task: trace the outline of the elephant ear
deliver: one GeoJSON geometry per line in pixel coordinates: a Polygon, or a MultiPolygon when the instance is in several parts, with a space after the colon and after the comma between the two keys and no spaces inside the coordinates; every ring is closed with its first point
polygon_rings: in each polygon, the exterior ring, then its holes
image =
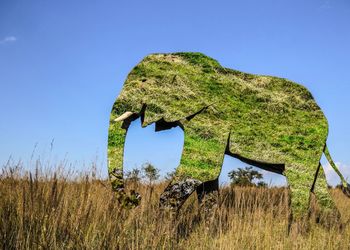
{"type": "Polygon", "coordinates": [[[146,126],[159,120],[163,119],[168,122],[178,121],[196,113],[204,107],[208,105],[196,88],[193,88],[184,82],[188,80],[184,76],[180,75],[172,74],[163,77],[153,84],[149,84],[147,87],[147,94],[144,102],[146,105],[145,115],[144,117],[143,126],[146,126]]]}
{"type": "Polygon", "coordinates": [[[218,62],[200,53],[176,53],[174,54],[153,54],[146,57],[131,71],[124,86],[123,95],[129,100],[133,100],[134,106],[145,105],[146,107],[143,124],[144,127],[159,120],[163,119],[168,122],[178,121],[194,114],[218,100],[213,100],[221,97],[223,93],[224,87],[220,82],[218,75],[218,71],[222,68],[218,62]]]}
{"type": "Polygon", "coordinates": [[[168,122],[171,122],[183,119],[197,112],[209,104],[203,97],[202,92],[197,85],[197,81],[198,75],[203,74],[200,67],[194,66],[180,56],[169,54],[154,54],[146,57],[135,67],[129,75],[124,87],[129,100],[131,99],[141,101],[146,107],[143,124],[143,127],[162,119],[168,122]]]}

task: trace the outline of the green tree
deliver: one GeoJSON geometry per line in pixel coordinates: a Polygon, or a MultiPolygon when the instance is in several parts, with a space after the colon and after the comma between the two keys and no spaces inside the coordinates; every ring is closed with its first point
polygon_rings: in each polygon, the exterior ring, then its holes
{"type": "Polygon", "coordinates": [[[141,170],[137,168],[133,168],[132,170],[127,172],[125,175],[127,180],[132,184],[134,190],[135,189],[137,188],[139,183],[141,179],[141,170]]]}
{"type": "Polygon", "coordinates": [[[252,168],[254,167],[248,166],[243,169],[241,168],[236,169],[238,170],[232,170],[232,171],[228,173],[228,175],[231,181],[231,185],[244,186],[254,186],[265,187],[268,185],[264,182],[260,180],[257,184],[253,182],[255,181],[253,180],[259,180],[263,179],[263,175],[257,171],[252,168]]]}
{"type": "Polygon", "coordinates": [[[159,173],[159,169],[158,169],[155,167],[150,163],[145,163],[144,165],[143,163],[142,169],[144,173],[144,179],[145,177],[148,181],[149,194],[148,201],[149,203],[151,200],[151,199],[153,192],[154,188],[153,185],[154,181],[158,180],[159,176],[160,177],[159,173]]]}
{"type": "Polygon", "coordinates": [[[160,176],[159,174],[159,170],[150,163],[145,163],[144,165],[143,163],[142,169],[144,173],[144,178],[147,179],[148,183],[150,186],[152,185],[154,181],[158,180],[160,176]]]}

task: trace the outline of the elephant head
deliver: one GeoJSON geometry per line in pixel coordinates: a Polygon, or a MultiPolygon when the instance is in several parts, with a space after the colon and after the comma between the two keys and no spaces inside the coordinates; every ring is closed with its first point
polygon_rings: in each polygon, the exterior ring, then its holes
{"type": "Polygon", "coordinates": [[[129,126],[131,122],[141,116],[143,128],[152,123],[164,121],[171,124],[191,116],[208,106],[213,100],[201,94],[201,90],[194,86],[189,86],[189,82],[196,83],[196,78],[204,72],[201,71],[213,71],[220,66],[218,62],[200,53],[176,53],[174,54],[153,54],[146,57],[130,72],[124,85],[112,109],[110,120],[108,143],[109,174],[113,189],[117,194],[118,198],[123,205],[128,206],[133,206],[138,204],[140,197],[134,190],[130,196],[126,195],[124,190],[123,171],[123,157],[125,137],[129,126]]]}

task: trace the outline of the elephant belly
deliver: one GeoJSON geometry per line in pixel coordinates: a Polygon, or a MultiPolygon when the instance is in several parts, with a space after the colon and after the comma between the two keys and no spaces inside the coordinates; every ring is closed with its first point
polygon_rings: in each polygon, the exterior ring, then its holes
{"type": "Polygon", "coordinates": [[[242,124],[242,128],[236,130],[232,129],[229,144],[229,151],[233,154],[259,162],[274,164],[285,164],[289,162],[312,163],[321,155],[326,141],[328,129],[327,124],[321,123],[321,125],[309,124],[302,123],[298,126],[291,126],[282,122],[261,123],[252,121],[248,124],[242,124]]]}

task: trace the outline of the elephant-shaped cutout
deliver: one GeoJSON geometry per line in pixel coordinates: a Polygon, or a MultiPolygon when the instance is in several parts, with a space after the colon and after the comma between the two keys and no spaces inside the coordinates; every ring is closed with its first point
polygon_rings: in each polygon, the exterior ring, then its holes
{"type": "Polygon", "coordinates": [[[168,54],[152,54],[144,58],[129,74],[111,111],[108,142],[109,173],[112,186],[122,206],[132,207],[138,205],[140,197],[134,190],[129,195],[124,191],[123,170],[123,156],[125,137],[130,123],[141,116],[142,127],[156,123],[156,131],[179,126],[184,130],[184,146],[180,164],[173,179],[160,198],[160,207],[169,208],[177,211],[194,190],[199,193],[200,200],[205,196],[215,193],[218,187],[218,179],[225,154],[235,157],[254,166],[286,176],[291,194],[291,208],[294,218],[307,215],[311,191],[315,195],[322,209],[334,209],[334,204],[327,188],[326,178],[320,163],[323,153],[341,179],[344,193],[350,194],[348,185],[330,156],[326,143],[328,132],[327,120],[311,94],[305,87],[283,78],[249,74],[223,67],[215,60],[200,53],[172,53],[168,54]]]}

